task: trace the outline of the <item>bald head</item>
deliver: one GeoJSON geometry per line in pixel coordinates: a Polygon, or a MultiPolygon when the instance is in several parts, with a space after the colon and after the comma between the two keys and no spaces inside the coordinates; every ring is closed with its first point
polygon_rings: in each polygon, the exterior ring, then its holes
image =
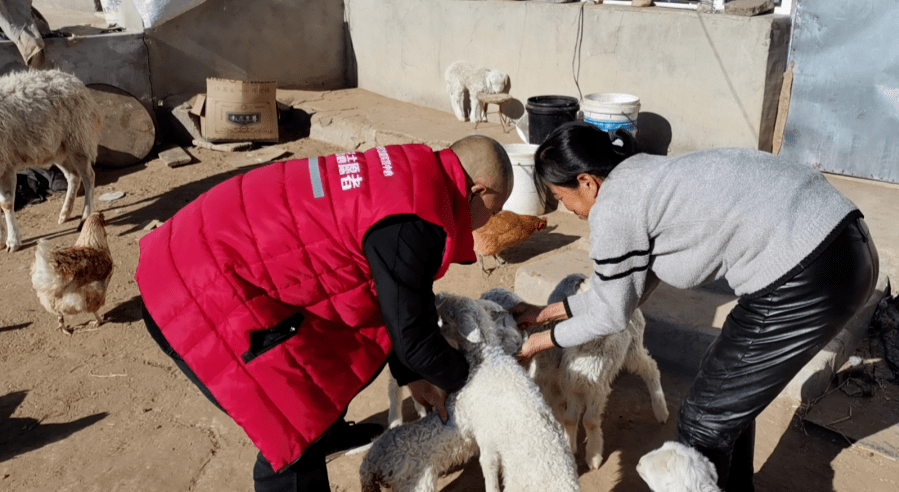
{"type": "Polygon", "coordinates": [[[512,165],[504,148],[496,141],[489,137],[478,135],[473,135],[464,138],[452,144],[450,148],[457,156],[464,170],[468,180],[467,187],[469,191],[469,206],[472,217],[472,228],[474,229],[484,224],[492,214],[500,211],[503,205],[511,193],[514,182],[513,176],[512,165]]]}
{"type": "Polygon", "coordinates": [[[501,144],[489,137],[478,135],[472,135],[457,141],[450,146],[451,150],[456,154],[466,174],[470,180],[469,186],[476,184],[481,184],[492,189],[507,199],[513,186],[513,175],[512,166],[508,156],[501,144]]]}

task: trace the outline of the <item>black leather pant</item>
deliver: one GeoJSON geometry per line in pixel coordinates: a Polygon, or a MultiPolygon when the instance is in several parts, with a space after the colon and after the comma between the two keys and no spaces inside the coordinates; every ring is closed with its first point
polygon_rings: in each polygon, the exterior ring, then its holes
{"type": "Polygon", "coordinates": [[[679,441],[696,448],[714,463],[719,475],[718,485],[726,492],[753,491],[754,421],[805,365],[838,334],[872,294],[878,277],[879,259],[863,219],[851,219],[817,257],[800,265],[798,273],[765,295],[741,299],[726,319],[720,335],[711,345],[702,359],[699,372],[690,389],[680,410],[677,433],[679,441]]]}

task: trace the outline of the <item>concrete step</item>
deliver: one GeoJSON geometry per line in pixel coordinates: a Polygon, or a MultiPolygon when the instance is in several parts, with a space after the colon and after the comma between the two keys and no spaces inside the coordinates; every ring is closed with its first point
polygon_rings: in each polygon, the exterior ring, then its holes
{"type": "MultiPolygon", "coordinates": [[[[679,371],[692,375],[698,371],[699,363],[708,347],[720,333],[724,321],[739,299],[725,284],[717,282],[703,288],[688,290],[681,290],[662,283],[641,309],[647,321],[644,342],[651,354],[660,362],[679,371]]],[[[799,402],[808,402],[824,394],[835,372],[855,350],[858,343],[863,337],[869,321],[886,285],[886,276],[881,274],[876,291],[866,305],[834,340],[800,371],[780,395],[799,402]]],[[[585,250],[573,249],[527,263],[516,271],[514,291],[529,303],[546,304],[549,294],[565,276],[574,273],[592,274],[592,263],[585,250]]]]}

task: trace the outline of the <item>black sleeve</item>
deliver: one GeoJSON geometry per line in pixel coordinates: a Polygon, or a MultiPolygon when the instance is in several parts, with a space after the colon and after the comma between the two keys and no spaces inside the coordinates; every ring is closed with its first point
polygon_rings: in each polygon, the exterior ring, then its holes
{"type": "Polygon", "coordinates": [[[369,262],[377,292],[382,315],[394,348],[394,354],[389,360],[391,372],[401,386],[422,377],[450,393],[462,387],[468,375],[468,366],[462,354],[451,347],[440,333],[433,289],[433,278],[441,265],[446,236],[442,228],[412,215],[400,215],[384,219],[369,230],[363,241],[364,252],[369,262]]]}

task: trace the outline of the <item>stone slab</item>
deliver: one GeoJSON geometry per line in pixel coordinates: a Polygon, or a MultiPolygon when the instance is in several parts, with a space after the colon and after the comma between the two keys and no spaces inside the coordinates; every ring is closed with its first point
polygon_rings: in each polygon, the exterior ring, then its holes
{"type": "Polygon", "coordinates": [[[204,140],[195,139],[192,142],[195,147],[199,147],[211,150],[226,152],[233,152],[250,149],[254,145],[253,142],[242,142],[220,143],[212,143],[204,140]]]}
{"type": "Polygon", "coordinates": [[[172,114],[173,116],[189,134],[193,140],[205,141],[205,139],[202,135],[199,125],[199,117],[192,114],[190,103],[186,102],[172,109],[172,114]]]}
{"type": "Polygon", "coordinates": [[[774,4],[768,0],[735,0],[725,4],[725,12],[726,14],[750,17],[771,12],[774,10],[774,4]]]}
{"type": "Polygon", "coordinates": [[[193,160],[192,156],[180,147],[174,147],[159,153],[159,157],[170,168],[180,167],[189,163],[193,160]]]}

